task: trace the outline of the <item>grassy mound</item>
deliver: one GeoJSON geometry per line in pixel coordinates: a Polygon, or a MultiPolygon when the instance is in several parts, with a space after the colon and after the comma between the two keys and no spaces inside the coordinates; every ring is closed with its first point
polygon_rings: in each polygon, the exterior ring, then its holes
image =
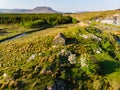
{"type": "Polygon", "coordinates": [[[30,34],[26,36],[11,41],[7,41],[3,43],[0,44],[0,56],[1,54],[0,61],[1,59],[0,66],[0,84],[2,89],[12,89],[16,88],[21,89],[31,89],[31,90],[35,89],[39,90],[53,88],[63,88],[64,90],[69,89],[81,90],[84,89],[99,89],[104,90],[102,89],[108,90],[117,86],[114,86],[118,84],[117,89],[118,87],[119,89],[119,81],[115,81],[116,79],[116,75],[119,79],[120,78],[118,75],[120,66],[119,59],[116,54],[117,50],[116,49],[114,38],[112,39],[110,38],[114,36],[110,36],[105,32],[99,32],[98,28],[90,27],[77,27],[75,28],[73,24],[69,25],[65,25],[59,26],[30,34]],[[64,46],[58,45],[54,45],[53,42],[54,37],[60,32],[62,33],[68,38],[66,39],[70,42],[64,46]],[[112,76],[112,82],[110,81],[112,76]],[[117,83],[117,84],[111,84],[113,83],[117,83]]]}

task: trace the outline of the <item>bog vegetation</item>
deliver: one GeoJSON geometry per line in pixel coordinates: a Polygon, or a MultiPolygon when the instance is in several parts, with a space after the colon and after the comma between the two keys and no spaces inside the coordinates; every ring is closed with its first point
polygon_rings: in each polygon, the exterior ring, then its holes
{"type": "Polygon", "coordinates": [[[63,24],[70,23],[72,23],[72,18],[69,16],[63,16],[60,14],[0,14],[0,24],[20,24],[26,27],[32,28],[37,27],[42,27],[44,25],[51,25],[51,26],[63,24]]]}

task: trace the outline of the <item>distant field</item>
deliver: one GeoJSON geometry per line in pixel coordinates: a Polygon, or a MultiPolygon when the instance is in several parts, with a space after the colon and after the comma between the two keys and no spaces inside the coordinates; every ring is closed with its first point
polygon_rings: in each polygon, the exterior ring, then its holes
{"type": "Polygon", "coordinates": [[[69,15],[77,19],[78,20],[83,21],[90,20],[94,20],[98,18],[105,18],[106,16],[110,16],[117,13],[120,13],[120,10],[111,10],[107,11],[103,11],[91,12],[85,12],[78,14],[67,14],[65,15],[69,15]]]}

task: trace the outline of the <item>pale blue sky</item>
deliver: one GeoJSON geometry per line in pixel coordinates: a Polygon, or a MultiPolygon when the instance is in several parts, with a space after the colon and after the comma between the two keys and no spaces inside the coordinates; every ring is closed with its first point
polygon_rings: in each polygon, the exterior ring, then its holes
{"type": "Polygon", "coordinates": [[[23,8],[28,9],[35,8],[37,6],[47,6],[52,8],[58,11],[67,12],[83,11],[87,11],[100,10],[107,10],[120,8],[120,0],[0,0],[0,8],[10,9],[17,8],[23,8]]]}

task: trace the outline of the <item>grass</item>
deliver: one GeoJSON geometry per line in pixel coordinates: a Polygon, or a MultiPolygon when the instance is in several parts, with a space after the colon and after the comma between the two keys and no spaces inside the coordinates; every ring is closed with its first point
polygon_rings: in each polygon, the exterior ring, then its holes
{"type": "MultiPolygon", "coordinates": [[[[8,41],[0,43],[0,85],[1,87],[7,82],[3,75],[5,72],[8,76],[7,77],[8,79],[15,78],[15,80],[23,81],[25,86],[21,89],[37,89],[41,90],[46,86],[51,86],[58,85],[63,86],[68,88],[66,89],[85,90],[94,90],[93,83],[95,80],[98,80],[96,87],[97,89],[102,87],[102,89],[109,90],[110,86],[113,89],[119,89],[120,80],[119,82],[120,75],[119,77],[120,71],[120,64],[118,60],[114,55],[116,51],[114,43],[115,43],[115,41],[112,35],[110,35],[103,30],[102,33],[98,33],[98,29],[102,30],[101,29],[93,26],[87,27],[82,27],[77,24],[67,24],[63,25],[57,26],[54,27],[45,29],[40,31],[34,32],[20,38],[15,39],[8,41]],[[64,46],[58,45],[54,45],[53,42],[54,37],[60,32],[64,34],[70,42],[68,43],[64,46]],[[76,64],[72,65],[68,62],[68,58],[66,53],[67,53],[70,52],[73,54],[76,54],[76,64]],[[86,55],[86,60],[89,61],[90,68],[85,67],[81,69],[81,56],[83,56],[86,55]],[[102,38],[102,42],[97,41],[94,39],[90,38],[86,39],[80,36],[83,35],[89,35],[92,34],[98,37],[102,38]],[[101,48],[101,52],[96,54],[95,50],[99,48],[101,48]],[[36,54],[35,58],[31,60],[28,62],[29,58],[35,54],[36,54]],[[98,66],[100,70],[98,72],[96,68],[95,68],[96,64],[98,66]],[[96,72],[92,73],[87,73],[88,71],[91,72],[91,70],[96,72]],[[112,42],[107,45],[106,44],[107,41],[112,42]],[[65,50],[67,50],[63,53],[61,53],[65,50]],[[111,49],[108,48],[109,45],[111,49]],[[89,58],[87,56],[88,54],[89,58]]],[[[26,29],[17,27],[16,31],[12,31],[12,29],[16,26],[10,26],[8,30],[9,31],[15,35],[16,34],[21,33],[26,31],[24,30],[26,29]]],[[[10,89],[9,85],[4,89],[10,89]]],[[[6,26],[1,26],[1,28],[4,28],[8,26],[6,26]]],[[[7,34],[6,37],[9,37],[9,34],[7,34]]],[[[104,12],[99,12],[102,13],[104,12]]],[[[12,35],[11,33],[10,36],[12,35]]]]}
{"type": "Polygon", "coordinates": [[[120,87],[120,71],[116,72],[106,75],[108,76],[104,77],[108,79],[108,80],[115,90],[118,90],[120,87]]]}
{"type": "MultiPolygon", "coordinates": [[[[43,79],[41,78],[45,78],[43,80],[46,80],[46,82],[40,82],[43,83],[40,87],[43,88],[46,84],[47,86],[49,82],[47,82],[52,80],[50,78],[46,78],[46,75],[42,77],[39,77],[40,76],[34,73],[36,72],[34,70],[37,65],[41,64],[41,70],[44,66],[45,67],[47,68],[53,64],[49,63],[51,64],[47,64],[45,63],[51,62],[52,59],[49,58],[51,58],[50,56],[57,53],[61,50],[62,47],[61,46],[57,49],[53,49],[52,46],[52,41],[55,36],[56,35],[60,32],[64,33],[68,38],[75,38],[79,41],[77,42],[81,42],[83,43],[74,44],[74,42],[72,43],[67,45],[66,48],[67,48],[78,55],[77,58],[79,58],[80,54],[84,53],[86,53],[81,49],[86,45],[94,42],[91,40],[86,43],[86,40],[84,44],[82,41],[82,38],[78,37],[79,33],[83,34],[88,33],[84,28],[85,27],[79,27],[79,26],[75,28],[73,23],[69,25],[65,25],[57,26],[53,28],[49,28],[41,31],[35,32],[23,37],[9,41],[4,42],[0,44],[0,48],[2,56],[1,55],[2,64],[5,63],[1,69],[1,72],[5,70],[5,67],[6,69],[6,73],[9,74],[10,77],[14,75],[14,73],[18,68],[22,69],[23,72],[28,72],[25,74],[29,75],[32,74],[33,78],[34,76],[34,74],[37,78],[38,76],[41,81],[43,79]],[[37,54],[42,52],[43,56],[37,56],[34,61],[32,61],[29,63],[27,63],[27,61],[32,54],[37,54]],[[71,47],[71,46],[73,43],[74,47],[71,47]],[[78,50],[79,47],[82,47],[82,48],[78,50]],[[6,67],[10,67],[9,69],[7,68],[6,67]],[[33,71],[32,73],[30,72],[33,71]],[[11,52],[13,53],[10,53],[11,52]]],[[[111,72],[110,70],[114,70],[111,68],[116,68],[115,66],[111,67],[111,65],[113,65],[115,61],[110,55],[103,53],[102,54],[97,56],[98,57],[97,59],[101,62],[101,66],[105,67],[104,68],[103,74],[109,73],[107,74],[114,73],[114,71],[111,72]],[[106,67],[106,64],[109,64],[109,67],[106,67]],[[105,57],[103,60],[102,57],[105,57]],[[107,60],[108,60],[108,62],[104,61],[107,60]]],[[[34,84],[32,79],[30,81],[26,81],[30,83],[28,85],[34,84]]],[[[88,53],[92,52],[86,48],[87,51],[86,52],[88,53]]],[[[23,81],[23,77],[22,75],[21,78],[23,81]]],[[[29,87],[29,88],[31,87],[27,86],[25,87],[29,87]]],[[[35,86],[38,88],[40,88],[39,87],[35,86]]],[[[26,76],[26,75],[24,76],[25,78],[26,76]]],[[[54,58],[53,56],[52,58],[54,58]]],[[[76,73],[76,70],[75,71],[76,73]]]]}
{"type": "MultiPolygon", "coordinates": [[[[2,72],[7,73],[10,77],[13,76],[13,75],[17,68],[18,70],[19,68],[22,69],[25,73],[26,71],[27,70],[32,69],[32,71],[37,64],[38,66],[39,62],[43,62],[40,59],[40,58],[43,59],[44,63],[46,62],[44,61],[48,59],[46,58],[49,58],[51,54],[48,52],[50,52],[52,48],[51,47],[51,43],[53,39],[54,36],[60,32],[61,32],[65,31],[68,26],[69,25],[62,25],[64,26],[54,27],[56,28],[51,28],[41,31],[36,32],[20,38],[18,39],[16,39],[9,41],[4,42],[0,44],[0,48],[2,56],[1,56],[0,60],[2,60],[1,65],[2,63],[3,67],[1,67],[0,72],[3,74],[2,72]],[[41,51],[44,55],[43,57],[35,58],[37,59],[28,64],[26,61],[27,61],[32,54],[36,53],[40,53],[41,51]],[[9,69],[6,67],[10,67],[9,69]],[[6,47],[6,51],[5,49],[6,47]],[[27,68],[26,66],[27,64],[27,68]],[[33,68],[31,68],[32,66],[33,68]],[[11,52],[13,53],[10,53],[11,52]]],[[[54,52],[53,49],[52,52],[54,52]]],[[[47,63],[49,61],[46,61],[47,63]]],[[[44,65],[43,63],[42,65],[44,65]]],[[[33,82],[32,80],[31,82],[33,82]]]]}
{"type": "Polygon", "coordinates": [[[1,36],[0,34],[0,40],[4,39],[17,35],[28,31],[32,31],[34,29],[27,29],[16,24],[13,25],[9,24],[11,25],[7,25],[3,24],[5,25],[0,25],[0,32],[1,36]]]}
{"type": "Polygon", "coordinates": [[[119,82],[120,78],[120,74],[119,76],[120,72],[120,62],[117,61],[106,53],[102,53],[104,54],[96,55],[96,56],[100,63],[101,68],[102,70],[101,69],[102,75],[106,78],[107,78],[110,83],[110,85],[112,85],[115,90],[119,89],[120,87],[119,88],[120,80],[119,82]]]}

